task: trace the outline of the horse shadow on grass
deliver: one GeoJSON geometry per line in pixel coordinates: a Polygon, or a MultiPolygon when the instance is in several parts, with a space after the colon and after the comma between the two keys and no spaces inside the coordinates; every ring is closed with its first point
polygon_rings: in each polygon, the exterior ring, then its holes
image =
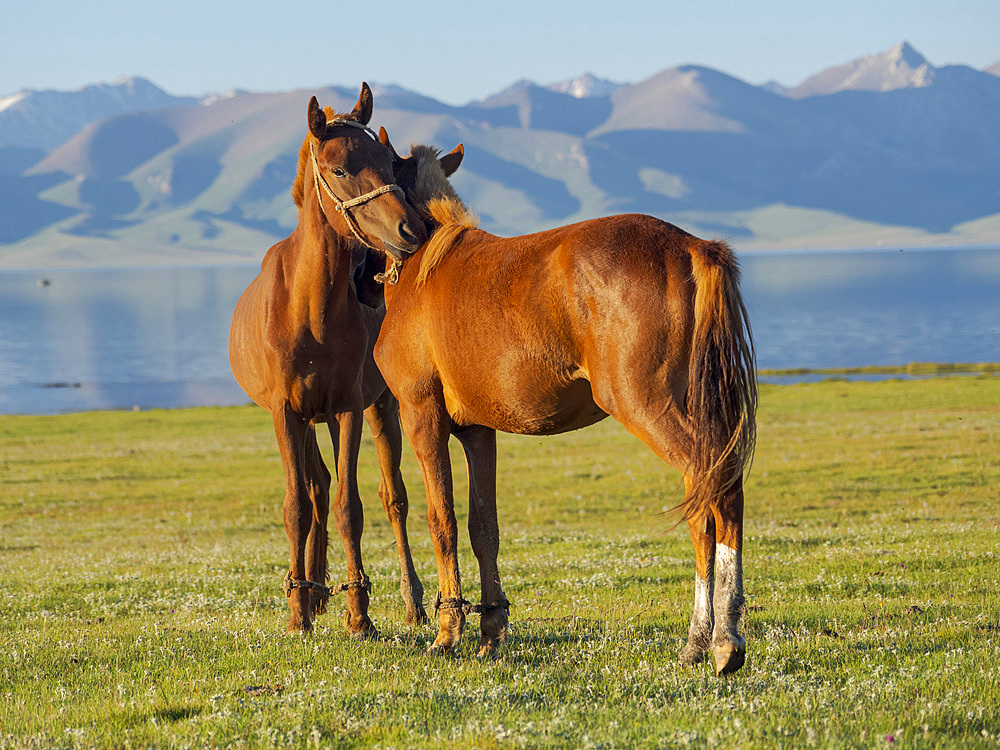
{"type": "Polygon", "coordinates": [[[201,709],[195,707],[185,706],[167,706],[153,710],[152,715],[165,722],[175,722],[194,717],[201,713],[201,709]]]}
{"type": "MultiPolygon", "coordinates": [[[[499,661],[511,666],[528,665],[564,661],[568,654],[594,653],[607,649],[609,654],[622,650],[640,649],[654,660],[674,660],[685,641],[686,632],[668,626],[646,625],[628,626],[609,624],[607,620],[570,615],[565,617],[533,617],[522,620],[512,619],[508,636],[495,653],[482,659],[499,661]]],[[[459,658],[474,658],[479,635],[478,621],[470,619],[463,636],[459,658]]],[[[433,642],[434,632],[418,635],[415,640],[422,646],[428,646],[433,642]]]]}

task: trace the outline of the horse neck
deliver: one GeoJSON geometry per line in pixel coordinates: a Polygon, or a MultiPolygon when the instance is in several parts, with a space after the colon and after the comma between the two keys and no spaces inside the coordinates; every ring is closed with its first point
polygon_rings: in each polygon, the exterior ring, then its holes
{"type": "Polygon", "coordinates": [[[351,263],[351,243],[331,226],[322,210],[315,192],[307,190],[299,214],[299,222],[292,236],[297,250],[293,263],[295,268],[287,269],[286,274],[290,288],[292,312],[295,318],[307,323],[318,335],[331,316],[338,317],[347,305],[351,263]]]}

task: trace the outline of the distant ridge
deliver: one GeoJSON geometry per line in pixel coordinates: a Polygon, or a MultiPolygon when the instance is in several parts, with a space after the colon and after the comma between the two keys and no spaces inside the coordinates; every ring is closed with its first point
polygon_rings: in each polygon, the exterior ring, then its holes
{"type": "Polygon", "coordinates": [[[8,97],[0,98],[0,146],[11,146],[50,149],[70,138],[91,123],[113,116],[130,112],[154,110],[177,106],[188,106],[197,102],[196,98],[172,96],[142,77],[124,77],[110,84],[96,84],[70,92],[24,90],[8,97]]]}
{"type": "Polygon", "coordinates": [[[934,70],[924,57],[907,42],[901,42],[885,53],[867,56],[843,65],[828,68],[786,92],[787,97],[795,98],[831,94],[844,90],[885,92],[905,88],[917,88],[931,85],[934,79],[934,70]]]}
{"type": "Polygon", "coordinates": [[[599,78],[590,73],[586,73],[582,75],[565,81],[550,84],[545,88],[561,93],[567,94],[576,98],[585,98],[599,96],[608,96],[623,85],[606,79],[599,78]]]}
{"type": "MultiPolygon", "coordinates": [[[[701,236],[727,239],[738,249],[1000,245],[1000,138],[1000,76],[961,65],[935,67],[904,41],[888,51],[824,70],[789,92],[775,84],[756,86],[709,67],[688,65],[662,70],[636,83],[618,84],[587,74],[545,87],[525,79],[483,100],[455,107],[397,85],[375,84],[375,124],[386,127],[398,151],[426,142],[447,149],[462,141],[467,153],[453,182],[490,231],[511,236],[614,213],[640,212],[658,216],[701,236]]],[[[70,92],[22,92],[0,100],[0,133],[21,133],[0,143],[0,268],[63,266],[253,262],[294,227],[298,215],[289,194],[304,133],[306,104],[311,96],[341,111],[354,106],[359,84],[271,93],[236,91],[198,98],[171,96],[144,79],[135,78],[70,92]]]]}

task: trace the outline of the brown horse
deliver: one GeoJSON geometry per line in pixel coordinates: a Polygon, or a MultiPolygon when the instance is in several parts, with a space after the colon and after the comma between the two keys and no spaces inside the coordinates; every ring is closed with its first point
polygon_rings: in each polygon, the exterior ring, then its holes
{"type": "Polygon", "coordinates": [[[365,83],[353,112],[338,117],[311,98],[307,114],[309,131],[300,150],[298,173],[292,193],[299,210],[296,230],[266,253],[259,273],[235,306],[230,333],[230,361],[233,374],[248,396],[271,413],[287,482],[283,513],[290,546],[290,569],[284,583],[290,607],[289,632],[310,631],[315,615],[324,611],[332,588],[326,587],[330,474],[322,460],[314,425],[327,420],[336,454],[337,487],[333,507],[334,519],[347,555],[347,581],[331,591],[347,591],[346,625],[352,634],[369,637],[378,634],[368,616],[370,584],[361,557],[363,514],[357,486],[356,470],[363,412],[375,440],[381,472],[379,492],[394,531],[402,569],[401,588],[409,622],[427,621],[422,604],[423,590],[412,563],[406,531],[407,499],[399,468],[401,440],[397,405],[375,366],[371,352],[385,311],[360,305],[351,282],[352,256],[362,258],[366,246],[398,258],[416,249],[426,237],[424,226],[392,179],[391,154],[367,127],[372,111],[372,93],[365,83]]]}
{"type": "Polygon", "coordinates": [[[499,534],[496,512],[496,430],[529,435],[548,435],[578,429],[612,415],[665,461],[683,472],[686,489],[682,507],[696,552],[695,603],[682,663],[693,664],[713,656],[719,674],[737,671],[745,661],[745,640],[737,630],[743,608],[742,561],[743,477],[751,459],[755,440],[756,383],[753,342],[740,293],[736,260],[725,243],[701,240],[663,221],[644,215],[612,216],[521,237],[500,238],[477,229],[445,178],[461,162],[462,147],[438,160],[435,151],[417,146],[405,160],[395,155],[395,173],[412,203],[436,226],[429,242],[403,263],[397,285],[386,288],[387,313],[375,350],[375,359],[399,403],[402,422],[422,469],[439,572],[439,631],[432,650],[456,649],[468,610],[482,612],[479,654],[489,654],[506,635],[509,608],[497,569],[499,534]],[[463,599],[456,553],[457,534],[447,442],[453,433],[465,448],[470,484],[470,537],[480,567],[482,603],[474,607],[463,599]]]}

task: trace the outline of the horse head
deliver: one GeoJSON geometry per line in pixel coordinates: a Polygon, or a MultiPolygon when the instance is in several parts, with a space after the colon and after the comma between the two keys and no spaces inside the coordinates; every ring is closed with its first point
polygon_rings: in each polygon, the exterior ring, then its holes
{"type": "MultiPolygon", "coordinates": [[[[453,242],[463,230],[478,227],[478,219],[461,201],[448,179],[458,168],[464,156],[464,146],[460,143],[449,153],[441,157],[439,149],[424,145],[412,145],[408,157],[400,157],[391,145],[387,132],[381,127],[379,141],[392,153],[394,173],[398,184],[404,189],[407,199],[423,218],[429,239],[426,245],[417,279],[418,286],[423,284],[431,272],[444,256],[453,242]]],[[[392,264],[380,278],[394,284],[402,262],[392,264]]]]}
{"type": "MultiPolygon", "coordinates": [[[[309,131],[301,153],[300,163],[309,159],[317,201],[326,220],[339,234],[359,241],[398,260],[416,251],[426,239],[424,223],[404,198],[403,190],[393,181],[393,153],[383,145],[367,126],[372,114],[373,98],[368,84],[363,84],[357,105],[351,113],[339,116],[320,108],[316,96],[310,99],[307,114],[309,131]]],[[[299,174],[304,178],[292,192],[302,206],[306,169],[304,163],[299,174]]]]}
{"type": "Polygon", "coordinates": [[[435,199],[446,199],[461,205],[461,201],[448,179],[459,167],[464,156],[464,146],[460,143],[449,153],[441,157],[438,149],[425,145],[411,145],[410,154],[405,157],[399,156],[391,144],[386,130],[383,126],[379,131],[379,141],[390,151],[392,158],[393,170],[397,184],[403,189],[409,202],[423,216],[429,232],[436,223],[431,216],[430,207],[431,201],[435,199]]]}

